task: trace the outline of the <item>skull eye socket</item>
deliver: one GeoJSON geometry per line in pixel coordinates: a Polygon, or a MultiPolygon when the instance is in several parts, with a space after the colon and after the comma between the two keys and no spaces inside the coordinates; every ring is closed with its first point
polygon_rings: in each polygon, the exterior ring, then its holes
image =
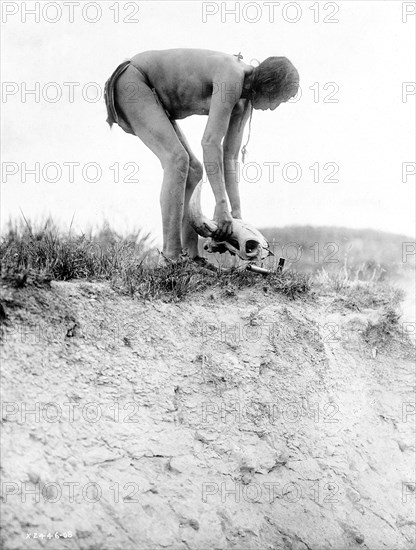
{"type": "Polygon", "coordinates": [[[248,240],[246,243],[245,247],[246,249],[246,253],[248,254],[252,253],[256,251],[258,246],[258,242],[254,240],[248,240]]]}
{"type": "Polygon", "coordinates": [[[240,249],[239,244],[239,242],[237,240],[233,239],[229,239],[226,241],[236,249],[238,250],[240,249]]]}

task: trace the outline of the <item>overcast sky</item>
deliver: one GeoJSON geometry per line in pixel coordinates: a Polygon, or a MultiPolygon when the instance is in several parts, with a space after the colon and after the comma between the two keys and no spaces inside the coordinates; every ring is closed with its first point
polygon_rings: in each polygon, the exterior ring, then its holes
{"type": "MultiPolygon", "coordinates": [[[[61,15],[54,2],[39,2],[39,19],[23,11],[35,8],[35,2],[2,2],[3,16],[2,49],[2,223],[21,216],[20,209],[30,218],[40,220],[49,214],[64,226],[68,226],[75,211],[74,226],[82,231],[107,219],[122,233],[137,226],[150,229],[160,238],[161,230],[159,196],[162,173],[159,161],[138,139],[106,124],[106,109],[101,94],[104,82],[120,62],[143,50],[183,47],[207,48],[230,53],[241,52],[247,64],[273,55],[289,57],[300,73],[302,95],[297,101],[283,105],[273,112],[254,112],[251,138],[240,184],[244,218],[258,226],[281,226],[291,224],[333,225],[377,229],[414,236],[415,176],[410,174],[414,162],[415,78],[415,15],[410,14],[415,3],[388,1],[276,2],[273,15],[271,3],[240,3],[235,14],[226,11],[234,8],[235,2],[119,2],[100,2],[98,11],[93,1],[84,13],[74,2],[72,23],[70,8],[61,4],[61,15]],[[39,162],[40,182],[23,168],[33,169],[39,162]],[[39,98],[27,93],[38,82],[39,98]],[[75,172],[71,182],[70,166],[75,172]],[[410,175],[403,179],[403,169],[410,175]]],[[[180,122],[198,158],[203,158],[200,143],[207,117],[195,116],[180,122]]],[[[207,214],[212,214],[214,204],[208,181],[202,197],[207,214]]]]}

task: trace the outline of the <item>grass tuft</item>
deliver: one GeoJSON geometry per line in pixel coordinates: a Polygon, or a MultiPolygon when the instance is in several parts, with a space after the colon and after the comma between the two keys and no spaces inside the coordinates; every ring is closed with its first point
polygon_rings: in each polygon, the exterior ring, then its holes
{"type": "Polygon", "coordinates": [[[74,236],[70,231],[64,235],[49,219],[43,226],[34,228],[25,220],[27,225],[9,226],[0,244],[1,270],[1,278],[5,283],[16,288],[32,285],[41,286],[47,285],[53,280],[108,280],[115,290],[121,293],[146,299],[162,299],[166,301],[180,301],[187,296],[211,287],[217,287],[225,289],[225,295],[232,296],[235,288],[239,289],[257,286],[265,292],[276,292],[293,299],[309,292],[311,285],[310,276],[289,271],[281,273],[272,273],[266,277],[241,269],[234,269],[217,273],[204,269],[189,259],[182,262],[169,262],[165,267],[154,267],[158,256],[157,251],[151,247],[150,235],[143,235],[139,232],[123,239],[106,225],[94,236],[74,236]]]}
{"type": "Polygon", "coordinates": [[[282,294],[292,299],[296,299],[302,295],[306,294],[311,290],[312,280],[311,276],[307,274],[298,273],[291,271],[284,271],[280,273],[275,271],[264,277],[246,270],[234,270],[228,273],[224,273],[221,277],[220,285],[228,291],[232,293],[234,288],[240,289],[244,287],[257,286],[262,288],[264,292],[274,292],[282,294]]]}
{"type": "MultiPolygon", "coordinates": [[[[128,294],[132,296],[136,295],[144,299],[163,299],[166,301],[181,301],[187,294],[205,289],[208,285],[207,275],[203,274],[196,263],[190,260],[186,260],[182,262],[171,262],[165,266],[152,268],[152,267],[140,265],[128,265],[124,266],[114,274],[112,281],[112,285],[114,289],[121,293],[128,294]]],[[[213,273],[211,277],[216,276],[213,273]]]]}
{"type": "Polygon", "coordinates": [[[387,307],[376,323],[370,323],[363,335],[366,342],[370,344],[373,347],[383,348],[391,342],[392,337],[400,335],[399,321],[401,316],[397,311],[391,307],[387,307]]]}
{"type": "Polygon", "coordinates": [[[53,280],[90,279],[110,279],[115,272],[133,261],[143,261],[150,253],[150,235],[135,234],[126,239],[122,239],[105,225],[97,235],[89,238],[85,235],[75,236],[70,233],[64,234],[49,220],[42,226],[34,228],[28,223],[17,226],[9,226],[0,243],[1,273],[2,280],[17,288],[31,284],[38,285],[44,285],[53,280]]]}

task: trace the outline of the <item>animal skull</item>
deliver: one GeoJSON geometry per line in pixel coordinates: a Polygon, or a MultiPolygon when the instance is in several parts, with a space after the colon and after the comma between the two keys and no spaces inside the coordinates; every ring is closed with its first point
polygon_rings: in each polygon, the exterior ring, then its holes
{"type": "Polygon", "coordinates": [[[189,209],[189,220],[191,225],[198,234],[204,237],[208,237],[208,241],[204,244],[204,249],[209,252],[216,252],[223,253],[227,251],[247,261],[257,261],[265,259],[267,256],[272,255],[267,242],[263,235],[254,227],[240,219],[233,219],[232,224],[232,235],[225,241],[217,241],[211,235],[216,231],[217,227],[214,221],[207,218],[203,215],[200,202],[201,188],[202,182],[200,182],[196,188],[190,200],[189,209]]]}

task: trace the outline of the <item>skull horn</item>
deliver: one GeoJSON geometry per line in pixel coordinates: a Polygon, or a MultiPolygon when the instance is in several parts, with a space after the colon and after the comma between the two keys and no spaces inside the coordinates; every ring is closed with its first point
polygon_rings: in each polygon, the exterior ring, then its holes
{"type": "Polygon", "coordinates": [[[202,179],[196,187],[190,199],[189,206],[189,220],[190,224],[193,228],[200,236],[205,237],[211,237],[213,233],[217,230],[217,226],[215,222],[206,217],[202,212],[201,205],[201,201],[202,179]]]}

